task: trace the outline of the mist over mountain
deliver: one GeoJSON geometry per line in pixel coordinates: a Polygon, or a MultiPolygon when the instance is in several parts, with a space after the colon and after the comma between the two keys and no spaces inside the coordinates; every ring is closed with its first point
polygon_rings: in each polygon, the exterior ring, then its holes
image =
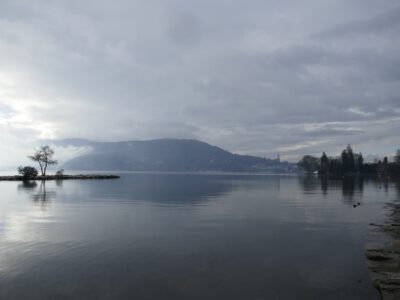
{"type": "Polygon", "coordinates": [[[200,141],[187,139],[162,139],[139,141],[107,142],[96,142],[79,139],[70,139],[66,140],[52,141],[52,144],[63,147],[71,146],[82,147],[90,147],[91,151],[87,154],[76,157],[65,162],[62,167],[68,170],[109,170],[132,171],[209,171],[262,172],[292,172],[297,168],[294,164],[287,162],[281,162],[276,159],[269,159],[253,156],[233,154],[233,153],[200,141]]]}

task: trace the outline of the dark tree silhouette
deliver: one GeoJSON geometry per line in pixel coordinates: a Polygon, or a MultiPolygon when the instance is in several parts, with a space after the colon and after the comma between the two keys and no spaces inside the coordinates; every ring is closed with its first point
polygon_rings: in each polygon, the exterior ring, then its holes
{"type": "Polygon", "coordinates": [[[373,162],[365,162],[362,153],[354,153],[350,145],[348,145],[341,153],[341,155],[337,157],[327,157],[325,151],[317,162],[315,157],[309,155],[305,155],[302,160],[297,165],[308,172],[313,172],[317,169],[319,174],[327,174],[336,176],[349,175],[361,175],[366,174],[383,176],[388,177],[400,177],[400,149],[397,150],[392,162],[386,157],[382,160],[376,160],[373,162]]]}
{"type": "Polygon", "coordinates": [[[39,164],[42,176],[46,176],[46,173],[48,165],[53,165],[57,164],[57,160],[52,159],[54,152],[55,151],[48,146],[41,146],[39,150],[34,153],[34,155],[28,157],[39,164]]]}
{"type": "Polygon", "coordinates": [[[353,151],[350,145],[349,145],[342,151],[341,155],[342,165],[342,169],[343,173],[350,173],[355,172],[355,161],[353,151]]]}
{"type": "Polygon", "coordinates": [[[24,181],[27,180],[34,179],[38,174],[38,170],[37,172],[36,168],[29,166],[27,166],[23,167],[21,165],[18,169],[18,173],[21,175],[22,175],[24,181]]]}
{"type": "Polygon", "coordinates": [[[327,174],[329,171],[329,160],[325,152],[324,151],[320,159],[320,168],[319,173],[322,174],[327,174]]]}
{"type": "Polygon", "coordinates": [[[346,149],[346,150],[348,157],[349,171],[351,172],[355,172],[355,161],[353,151],[350,145],[348,145],[346,149]]]}
{"type": "Polygon", "coordinates": [[[387,176],[389,171],[389,167],[388,158],[385,156],[383,160],[381,168],[382,168],[381,170],[381,174],[385,176],[387,176]]]}
{"type": "Polygon", "coordinates": [[[358,155],[357,159],[358,171],[359,172],[363,172],[363,164],[364,160],[361,151],[358,155]]]}
{"type": "Polygon", "coordinates": [[[342,164],[340,159],[336,158],[331,158],[329,162],[329,173],[337,175],[342,173],[342,164]]]}
{"type": "Polygon", "coordinates": [[[398,165],[400,165],[400,149],[397,149],[396,154],[394,156],[394,162],[398,165]]]}
{"type": "Polygon", "coordinates": [[[319,159],[316,157],[308,155],[306,155],[298,162],[298,166],[302,169],[307,171],[307,173],[313,173],[313,172],[318,170],[319,164],[319,159]]]}
{"type": "Polygon", "coordinates": [[[342,171],[344,173],[348,171],[348,164],[349,166],[347,153],[344,149],[341,154],[342,171]]]}

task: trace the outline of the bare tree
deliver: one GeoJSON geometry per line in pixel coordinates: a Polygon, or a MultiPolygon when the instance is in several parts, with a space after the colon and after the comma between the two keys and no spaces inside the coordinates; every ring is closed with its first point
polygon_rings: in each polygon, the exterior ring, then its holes
{"type": "Polygon", "coordinates": [[[53,165],[57,164],[57,160],[52,159],[54,152],[55,151],[48,146],[41,146],[40,149],[35,152],[34,155],[28,157],[39,164],[42,176],[46,176],[46,173],[48,165],[53,165]]]}
{"type": "Polygon", "coordinates": [[[400,165],[400,149],[397,149],[397,150],[394,156],[394,162],[398,165],[400,165]]]}

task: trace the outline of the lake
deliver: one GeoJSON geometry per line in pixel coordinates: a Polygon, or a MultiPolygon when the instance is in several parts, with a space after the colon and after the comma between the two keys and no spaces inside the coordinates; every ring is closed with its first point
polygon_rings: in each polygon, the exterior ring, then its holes
{"type": "Polygon", "coordinates": [[[298,176],[215,174],[160,174],[130,173],[116,180],[54,181],[44,183],[0,182],[0,299],[245,299],[379,299],[378,293],[372,286],[365,256],[365,246],[369,241],[369,223],[384,223],[388,213],[384,205],[400,198],[399,185],[371,180],[323,180],[298,176]]]}

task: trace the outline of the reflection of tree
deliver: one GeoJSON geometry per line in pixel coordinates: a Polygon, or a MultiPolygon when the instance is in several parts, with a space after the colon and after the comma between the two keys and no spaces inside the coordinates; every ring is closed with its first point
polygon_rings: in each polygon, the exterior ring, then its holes
{"type": "Polygon", "coordinates": [[[316,176],[301,176],[300,178],[299,176],[299,181],[304,191],[304,192],[308,192],[308,193],[317,191],[318,190],[321,188],[316,176]]]}
{"type": "Polygon", "coordinates": [[[352,200],[354,196],[355,184],[355,177],[351,176],[352,177],[344,177],[342,181],[342,191],[343,197],[349,199],[350,201],[352,200]]]}
{"type": "Polygon", "coordinates": [[[383,178],[383,185],[386,196],[387,195],[389,191],[389,181],[387,177],[383,178]]]}
{"type": "Polygon", "coordinates": [[[363,192],[364,188],[364,181],[363,177],[359,177],[357,183],[358,181],[358,189],[360,192],[361,193],[363,192]]]}
{"type": "Polygon", "coordinates": [[[304,192],[309,193],[314,193],[320,190],[323,195],[327,195],[330,187],[339,185],[339,189],[341,187],[344,201],[352,205],[361,202],[364,185],[364,180],[362,177],[348,176],[341,178],[341,180],[331,179],[327,176],[319,176],[318,178],[311,176],[303,176],[299,180],[304,192]]]}
{"type": "Polygon", "coordinates": [[[400,198],[400,181],[395,181],[395,184],[394,182],[396,190],[398,195],[398,198],[400,198]]]}
{"type": "MultiPolygon", "coordinates": [[[[361,195],[363,191],[364,186],[364,182],[362,177],[361,177],[347,176],[349,177],[344,177],[342,181],[342,190],[344,201],[350,204],[355,204],[356,200],[355,201],[355,196],[357,195],[361,195]]],[[[362,198],[363,197],[359,196],[357,202],[359,202],[362,198]]]]}
{"type": "Polygon", "coordinates": [[[32,198],[34,202],[40,202],[44,203],[51,199],[48,198],[48,197],[46,189],[46,181],[42,180],[44,181],[41,181],[38,192],[32,195],[32,198]]]}
{"type": "Polygon", "coordinates": [[[51,201],[53,199],[57,196],[55,191],[47,191],[46,188],[46,181],[42,180],[40,184],[38,190],[38,184],[34,181],[25,181],[21,184],[18,185],[18,190],[21,190],[29,194],[35,205],[39,205],[43,208],[46,208],[51,201]]]}
{"type": "Polygon", "coordinates": [[[327,176],[322,176],[318,179],[320,179],[321,187],[321,189],[324,195],[326,195],[328,190],[328,180],[327,176]]]}
{"type": "Polygon", "coordinates": [[[22,183],[18,185],[18,190],[23,190],[27,191],[35,189],[37,186],[37,185],[36,181],[23,181],[22,183]]]}

